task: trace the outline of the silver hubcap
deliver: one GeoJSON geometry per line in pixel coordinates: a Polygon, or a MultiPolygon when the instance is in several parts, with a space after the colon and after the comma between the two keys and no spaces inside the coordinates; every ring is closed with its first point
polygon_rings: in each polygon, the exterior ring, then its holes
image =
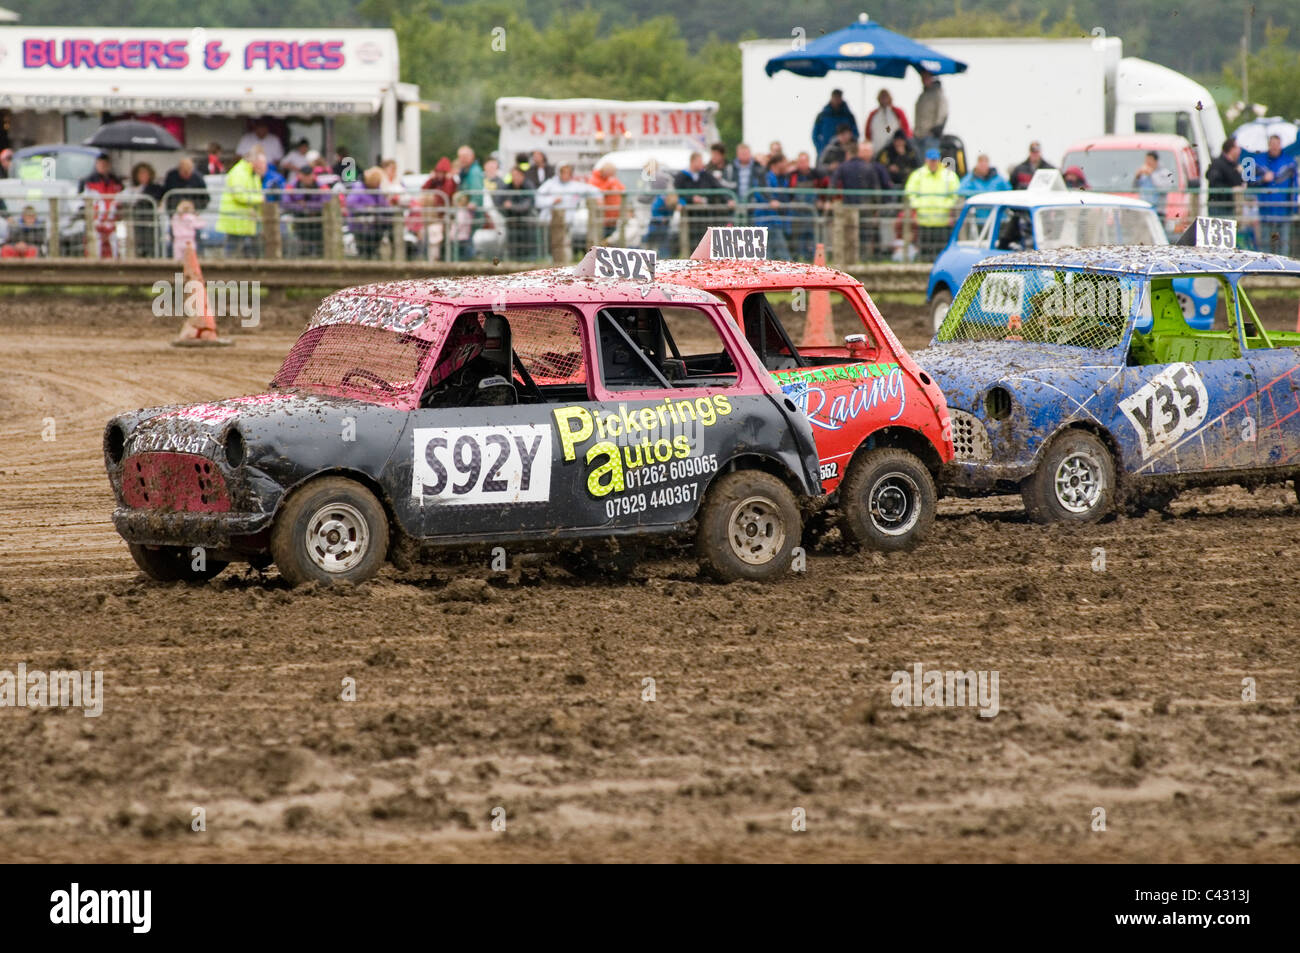
{"type": "Polygon", "coordinates": [[[786,536],[784,521],[775,503],[767,498],[754,496],[737,503],[730,517],[728,535],[733,552],[744,562],[754,565],[762,565],[776,557],[783,547],[786,536]]]}
{"type": "Polygon", "coordinates": [[[312,516],[308,524],[305,536],[307,553],[314,564],[328,573],[341,573],[349,571],[362,561],[368,549],[370,540],[367,522],[358,510],[346,503],[332,503],[318,509],[312,516]]]}
{"type": "Polygon", "coordinates": [[[915,526],[919,517],[919,487],[906,473],[889,473],[879,478],[872,487],[868,499],[868,508],[875,529],[886,535],[893,536],[903,536],[915,526]]]}
{"type": "Polygon", "coordinates": [[[1100,500],[1103,490],[1102,466],[1092,453],[1085,451],[1075,451],[1066,456],[1058,466],[1055,477],[1055,491],[1058,502],[1069,512],[1083,514],[1094,508],[1100,500]]]}

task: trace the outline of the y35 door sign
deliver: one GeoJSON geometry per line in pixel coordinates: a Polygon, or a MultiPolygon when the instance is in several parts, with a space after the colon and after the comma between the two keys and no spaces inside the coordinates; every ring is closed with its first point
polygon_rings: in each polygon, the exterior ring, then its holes
{"type": "Polygon", "coordinates": [[[1133,426],[1139,438],[1143,460],[1166,449],[1195,429],[1205,420],[1208,409],[1208,396],[1206,386],[1194,367],[1189,364],[1176,364],[1168,367],[1119,403],[1120,408],[1133,426]]]}

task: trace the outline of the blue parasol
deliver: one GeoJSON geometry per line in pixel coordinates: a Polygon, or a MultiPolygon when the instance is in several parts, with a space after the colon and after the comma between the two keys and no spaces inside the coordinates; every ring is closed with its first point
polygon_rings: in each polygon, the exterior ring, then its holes
{"type": "Polygon", "coordinates": [[[850,71],[902,79],[908,66],[937,75],[964,72],[968,66],[871,21],[862,13],[858,22],[808,43],[805,48],[784,53],[769,60],[765,68],[769,77],[782,69],[807,77],[822,77],[832,70],[850,71]]]}

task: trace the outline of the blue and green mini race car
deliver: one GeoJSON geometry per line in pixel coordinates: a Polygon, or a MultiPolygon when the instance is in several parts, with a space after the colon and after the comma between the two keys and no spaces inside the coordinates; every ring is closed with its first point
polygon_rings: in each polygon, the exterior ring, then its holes
{"type": "Polygon", "coordinates": [[[1097,521],[1119,505],[1164,508],[1183,486],[1237,483],[1253,486],[1300,476],[1300,331],[1296,330],[1300,261],[1246,251],[1177,246],[1110,246],[1006,254],[975,265],[960,289],[931,346],[914,357],[939,383],[949,402],[956,456],[940,475],[944,489],[963,496],[1021,491],[1028,514],[1037,521],[1097,521]],[[1188,324],[1173,284],[1188,277],[1212,280],[1216,287],[1214,315],[1188,324]]]}

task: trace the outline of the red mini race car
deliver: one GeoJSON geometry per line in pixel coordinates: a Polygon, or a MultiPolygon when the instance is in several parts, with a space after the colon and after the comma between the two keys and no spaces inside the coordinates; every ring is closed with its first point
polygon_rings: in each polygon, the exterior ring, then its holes
{"type": "Polygon", "coordinates": [[[754,227],[712,228],[689,260],[659,261],[657,279],[708,291],[723,299],[763,364],[810,419],[816,439],[823,491],[840,511],[842,532],[858,544],[884,550],[908,549],[922,537],[934,519],[938,467],[954,458],[947,404],[939,386],[911,359],[877,310],[861,283],[848,274],[823,266],[766,259],[766,229],[754,227]]]}

